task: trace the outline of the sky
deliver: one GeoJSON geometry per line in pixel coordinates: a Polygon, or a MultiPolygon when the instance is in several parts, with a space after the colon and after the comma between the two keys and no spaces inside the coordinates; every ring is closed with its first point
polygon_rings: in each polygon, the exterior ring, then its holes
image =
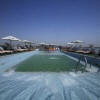
{"type": "Polygon", "coordinates": [[[34,42],[38,42],[57,43],[62,44],[68,42],[76,40],[80,40],[85,41],[85,42],[94,44],[99,45],[100,41],[100,0],[0,0],[0,37],[2,37],[10,35],[16,36],[17,38],[34,41],[34,42]]]}

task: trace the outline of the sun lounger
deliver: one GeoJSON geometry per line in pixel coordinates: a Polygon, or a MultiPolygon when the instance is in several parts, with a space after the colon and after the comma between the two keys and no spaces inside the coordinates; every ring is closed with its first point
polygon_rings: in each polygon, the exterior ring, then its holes
{"type": "Polygon", "coordinates": [[[14,52],[11,50],[4,50],[1,46],[0,48],[0,55],[10,54],[14,52]]]}
{"type": "Polygon", "coordinates": [[[79,50],[75,52],[79,53],[90,54],[90,51],[89,51],[88,51],[79,50]]]}
{"type": "Polygon", "coordinates": [[[0,55],[3,55],[5,53],[1,51],[0,50],[0,55]]]}

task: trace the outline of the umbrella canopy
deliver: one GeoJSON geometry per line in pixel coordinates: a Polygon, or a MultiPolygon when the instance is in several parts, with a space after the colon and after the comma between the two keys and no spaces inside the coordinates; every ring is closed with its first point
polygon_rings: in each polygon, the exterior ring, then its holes
{"type": "Polygon", "coordinates": [[[9,36],[1,38],[4,40],[9,40],[10,42],[10,49],[12,49],[12,41],[21,41],[21,40],[13,36],[9,36]]]}
{"type": "Polygon", "coordinates": [[[26,44],[24,45],[28,47],[30,43],[30,47],[32,45],[32,41],[24,40],[22,41],[26,44]]]}
{"type": "Polygon", "coordinates": [[[41,45],[45,45],[47,43],[41,42],[43,43],[38,43],[41,45]]]}
{"type": "Polygon", "coordinates": [[[6,40],[17,41],[21,41],[21,40],[15,37],[11,36],[6,36],[8,37],[4,37],[1,39],[6,40]]]}
{"type": "Polygon", "coordinates": [[[69,45],[73,45],[75,43],[70,42],[66,43],[69,45]]]}
{"type": "Polygon", "coordinates": [[[23,40],[23,42],[28,43],[32,43],[32,42],[27,40],[23,40]]]}
{"type": "Polygon", "coordinates": [[[70,42],[72,43],[83,43],[83,41],[77,40],[75,41],[70,42]]]}
{"type": "Polygon", "coordinates": [[[75,44],[76,45],[74,46],[79,48],[83,45],[80,45],[84,42],[80,40],[78,40],[70,42],[75,44]]]}
{"type": "Polygon", "coordinates": [[[55,46],[58,44],[51,44],[49,45],[55,46]]]}

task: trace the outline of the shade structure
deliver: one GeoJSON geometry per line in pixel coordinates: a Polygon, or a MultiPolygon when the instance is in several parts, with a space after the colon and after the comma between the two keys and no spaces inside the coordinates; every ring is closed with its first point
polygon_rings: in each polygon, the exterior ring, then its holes
{"type": "Polygon", "coordinates": [[[9,36],[1,38],[4,40],[9,40],[10,42],[11,48],[9,49],[12,49],[12,41],[21,41],[21,40],[13,36],[9,36]]]}
{"type": "Polygon", "coordinates": [[[69,45],[73,45],[75,43],[68,42],[67,44],[69,45]]]}
{"type": "Polygon", "coordinates": [[[34,42],[27,40],[23,40],[23,41],[25,44],[25,46],[28,44],[32,45],[31,44],[34,42]]]}
{"type": "Polygon", "coordinates": [[[73,41],[70,43],[83,43],[83,41],[79,40],[75,40],[77,41],[73,41]]]}
{"type": "Polygon", "coordinates": [[[25,44],[26,46],[26,43],[32,44],[34,42],[27,40],[23,40],[23,41],[25,44]]]}
{"type": "Polygon", "coordinates": [[[25,40],[22,41],[26,43],[31,43],[31,41],[25,40]]]}
{"type": "Polygon", "coordinates": [[[38,44],[42,45],[45,45],[47,43],[44,42],[42,42],[38,44]]]}
{"type": "Polygon", "coordinates": [[[80,47],[83,42],[84,41],[78,40],[70,42],[75,44],[75,47],[79,47],[80,49],[80,47]]]}
{"type": "Polygon", "coordinates": [[[8,40],[17,41],[21,41],[21,40],[13,36],[9,36],[1,38],[4,40],[8,40]]]}
{"type": "Polygon", "coordinates": [[[49,45],[56,46],[57,46],[57,44],[51,44],[49,45]]]}

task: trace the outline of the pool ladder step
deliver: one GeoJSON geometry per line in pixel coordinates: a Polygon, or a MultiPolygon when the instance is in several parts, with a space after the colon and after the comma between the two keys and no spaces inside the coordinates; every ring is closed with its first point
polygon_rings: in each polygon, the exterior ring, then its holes
{"type": "Polygon", "coordinates": [[[75,72],[79,71],[79,66],[81,63],[82,58],[83,59],[85,63],[82,67],[82,72],[85,72],[86,71],[87,63],[88,63],[87,60],[86,56],[82,55],[81,54],[77,63],[75,72]]]}

